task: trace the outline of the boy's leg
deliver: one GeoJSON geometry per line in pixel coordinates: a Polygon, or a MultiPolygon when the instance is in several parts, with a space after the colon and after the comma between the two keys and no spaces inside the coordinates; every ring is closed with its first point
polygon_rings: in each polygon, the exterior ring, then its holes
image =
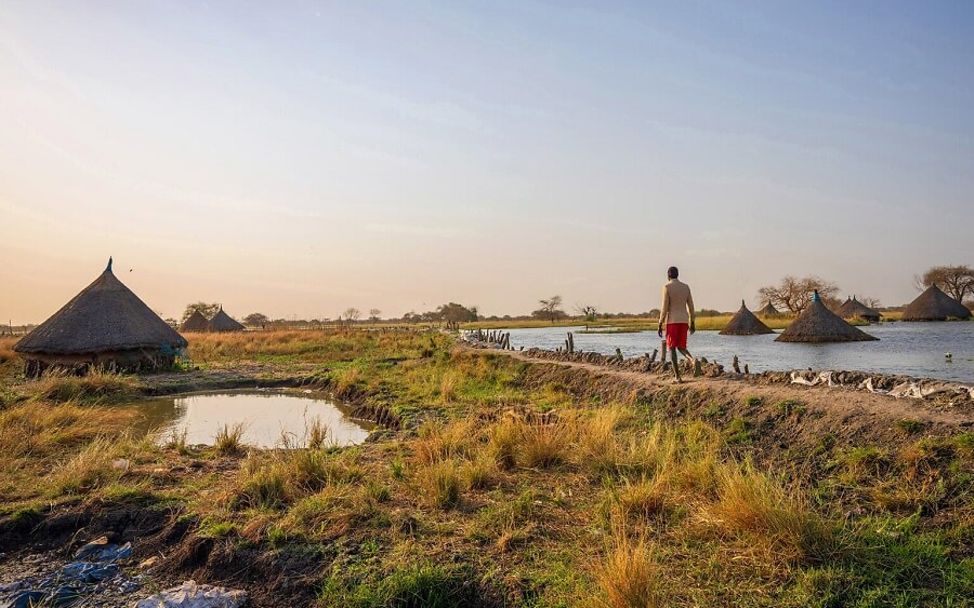
{"type": "Polygon", "coordinates": [[[671,352],[672,363],[675,375],[678,383],[682,383],[682,379],[679,368],[678,361],[677,349],[673,348],[670,352],[671,352]]]}

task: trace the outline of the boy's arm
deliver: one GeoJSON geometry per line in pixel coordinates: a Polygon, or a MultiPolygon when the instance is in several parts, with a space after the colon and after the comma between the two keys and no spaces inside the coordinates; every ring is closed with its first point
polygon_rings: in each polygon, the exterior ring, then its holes
{"type": "Polygon", "coordinates": [[[688,292],[687,306],[689,310],[690,328],[690,333],[695,333],[695,308],[692,297],[692,293],[688,292]]]}
{"type": "Polygon", "coordinates": [[[662,300],[658,325],[658,335],[662,336],[664,326],[669,310],[669,300],[666,285],[662,289],[662,300]]]}

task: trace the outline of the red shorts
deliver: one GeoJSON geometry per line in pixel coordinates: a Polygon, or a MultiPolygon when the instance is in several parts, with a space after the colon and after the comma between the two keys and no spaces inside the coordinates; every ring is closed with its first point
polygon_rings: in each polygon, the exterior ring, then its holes
{"type": "Polygon", "coordinates": [[[665,332],[666,338],[666,344],[669,349],[687,349],[687,340],[689,327],[689,323],[667,323],[665,332]]]}

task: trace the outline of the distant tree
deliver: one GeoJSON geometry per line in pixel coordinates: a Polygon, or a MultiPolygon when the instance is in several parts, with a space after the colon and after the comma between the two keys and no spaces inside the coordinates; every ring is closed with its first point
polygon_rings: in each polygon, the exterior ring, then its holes
{"type": "Polygon", "coordinates": [[[179,323],[176,319],[170,317],[165,319],[165,322],[169,325],[175,329],[178,329],[179,323]]]}
{"type": "Polygon", "coordinates": [[[547,299],[543,299],[539,300],[539,309],[532,312],[532,316],[549,320],[553,324],[555,320],[563,318],[567,316],[563,310],[561,310],[562,298],[560,295],[555,295],[547,299]]]}
{"type": "Polygon", "coordinates": [[[929,269],[921,276],[916,277],[916,285],[919,291],[926,289],[935,284],[955,299],[962,302],[968,294],[974,296],[974,269],[966,265],[958,265],[954,266],[936,266],[929,269]]]}
{"type": "Polygon", "coordinates": [[[478,317],[477,306],[468,307],[451,301],[450,303],[439,306],[433,314],[434,320],[444,321],[451,325],[455,325],[459,323],[476,321],[478,317]]]}
{"type": "Polygon", "coordinates": [[[760,288],[758,294],[761,301],[765,303],[769,302],[779,310],[784,309],[796,314],[802,312],[811,301],[813,292],[817,291],[827,307],[834,308],[841,304],[837,298],[839,288],[835,283],[813,276],[798,278],[790,275],[783,278],[779,284],[760,288]]]}
{"type": "Polygon", "coordinates": [[[248,315],[243,319],[244,324],[253,327],[259,327],[264,328],[269,321],[269,318],[265,315],[259,312],[255,312],[248,315]]]}
{"type": "Polygon", "coordinates": [[[195,311],[199,311],[202,315],[208,319],[212,318],[220,309],[220,305],[217,303],[212,303],[199,302],[187,305],[181,318],[180,323],[185,322],[195,311]]]}
{"type": "Polygon", "coordinates": [[[595,321],[598,315],[597,307],[590,305],[576,305],[575,309],[577,313],[585,319],[585,321],[590,322],[595,321]]]}
{"type": "Polygon", "coordinates": [[[380,320],[381,310],[372,307],[369,311],[369,320],[372,322],[377,322],[380,320]]]}
{"type": "Polygon", "coordinates": [[[404,314],[402,318],[403,322],[410,323],[417,323],[422,321],[422,316],[414,311],[411,311],[404,314]]]}
{"type": "Polygon", "coordinates": [[[878,298],[862,296],[856,296],[856,298],[859,302],[872,309],[877,310],[883,306],[878,298]]]}
{"type": "Polygon", "coordinates": [[[354,323],[360,318],[361,314],[358,308],[353,307],[349,307],[339,316],[339,320],[343,319],[348,324],[354,323]]]}
{"type": "Polygon", "coordinates": [[[661,313],[660,309],[655,308],[650,310],[648,314],[649,318],[652,318],[659,319],[661,313]]]}

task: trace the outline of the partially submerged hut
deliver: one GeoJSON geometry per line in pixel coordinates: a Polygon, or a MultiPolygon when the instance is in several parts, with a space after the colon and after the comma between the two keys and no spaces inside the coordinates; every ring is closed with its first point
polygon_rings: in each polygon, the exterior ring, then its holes
{"type": "Polygon", "coordinates": [[[100,276],[53,315],[18,342],[13,349],[25,357],[25,373],[31,377],[39,376],[46,368],[55,367],[82,373],[93,367],[122,371],[136,371],[169,367],[173,364],[177,351],[187,346],[186,340],[155,313],[130,290],[114,276],[111,257],[106,268],[100,276]]]}
{"type": "Polygon", "coordinates": [[[816,291],[813,296],[812,301],[807,307],[789,326],[784,332],[777,337],[775,341],[816,343],[835,342],[868,341],[879,339],[866,333],[851,325],[827,308],[816,291]]]}
{"type": "Polygon", "coordinates": [[[876,323],[880,321],[881,316],[879,312],[858,301],[856,297],[852,296],[843,303],[836,312],[842,319],[862,319],[872,323],[876,323]]]}
{"type": "Polygon", "coordinates": [[[719,332],[720,335],[732,335],[739,336],[769,334],[774,332],[751,312],[742,299],[741,307],[735,314],[724,329],[719,332]]]}
{"type": "Polygon", "coordinates": [[[236,332],[245,330],[244,326],[230,317],[227,313],[224,312],[221,306],[218,312],[208,323],[208,331],[217,332],[236,332]]]}
{"type": "Polygon", "coordinates": [[[199,310],[194,310],[194,312],[184,321],[180,327],[180,331],[187,332],[204,332],[208,330],[209,321],[206,318],[199,310]]]}
{"type": "Polygon", "coordinates": [[[766,317],[777,316],[781,314],[773,305],[770,301],[756,313],[759,315],[766,317]]]}
{"type": "Polygon", "coordinates": [[[971,311],[964,305],[945,293],[935,285],[931,285],[905,308],[901,321],[945,321],[951,318],[958,319],[969,319],[972,315],[971,311]]]}

